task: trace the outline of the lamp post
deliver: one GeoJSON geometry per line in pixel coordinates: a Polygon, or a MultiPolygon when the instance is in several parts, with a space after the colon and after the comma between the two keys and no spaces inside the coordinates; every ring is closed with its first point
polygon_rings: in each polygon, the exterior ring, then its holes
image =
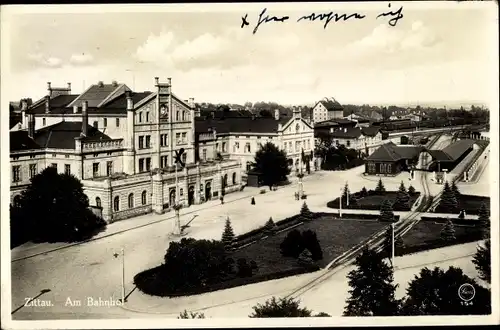
{"type": "Polygon", "coordinates": [[[180,220],[179,199],[179,193],[178,174],[177,163],[175,163],[175,206],[174,204],[175,216],[174,235],[180,235],[181,232],[180,227],[180,220]]]}
{"type": "Polygon", "coordinates": [[[124,252],[124,248],[121,248],[121,253],[114,253],[114,257],[117,258],[121,255],[122,257],[122,271],[121,292],[122,298],[121,300],[124,305],[125,301],[125,263],[124,252]]]}
{"type": "Polygon", "coordinates": [[[349,206],[349,194],[348,183],[346,180],[346,205],[349,206]]]}
{"type": "Polygon", "coordinates": [[[342,202],[343,188],[341,188],[341,194],[339,200],[339,216],[341,219],[342,215],[342,202]]]}
{"type": "Polygon", "coordinates": [[[392,238],[391,241],[392,248],[391,251],[392,251],[391,256],[391,263],[394,270],[395,249],[395,232],[394,223],[391,223],[392,238]]]}

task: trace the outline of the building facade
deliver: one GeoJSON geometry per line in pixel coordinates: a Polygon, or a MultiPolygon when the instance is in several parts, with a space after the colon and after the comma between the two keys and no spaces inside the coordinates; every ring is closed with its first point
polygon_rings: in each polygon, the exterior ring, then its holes
{"type": "MultiPolygon", "coordinates": [[[[251,169],[251,165],[254,160],[255,154],[263,145],[269,142],[274,144],[278,148],[286,152],[290,164],[294,170],[300,171],[302,150],[305,154],[312,155],[314,148],[314,129],[310,121],[303,118],[300,109],[296,108],[291,117],[284,117],[280,115],[279,111],[275,110],[273,118],[251,116],[220,119],[200,118],[196,121],[197,145],[198,153],[196,157],[201,162],[217,159],[228,159],[238,161],[241,165],[242,172],[246,173],[251,169]]],[[[311,169],[314,162],[314,156],[309,158],[311,169]]]]}
{"type": "Polygon", "coordinates": [[[313,107],[312,114],[312,118],[314,123],[316,123],[328,120],[340,118],[344,118],[343,112],[343,108],[339,102],[332,98],[330,99],[326,98],[316,103],[317,104],[313,107]]]}
{"type": "Polygon", "coordinates": [[[193,99],[183,101],[172,92],[172,83],[170,78],[164,83],[155,78],[155,92],[134,93],[126,85],[115,83],[109,84],[99,83],[91,86],[80,95],[71,95],[71,85],[66,88],[53,88],[48,83],[48,95],[29,106],[23,102],[21,129],[11,133],[11,197],[12,201],[29,183],[30,178],[49,166],[55,167],[59,173],[71,174],[81,180],[91,206],[101,210],[104,219],[110,222],[149,212],[162,213],[171,209],[176,200],[186,206],[202,202],[241,189],[241,165],[238,160],[224,159],[203,163],[195,162],[195,122],[196,112],[193,99]],[[175,164],[175,154],[181,149],[185,150],[180,159],[187,165],[181,170],[175,164]]]}
{"type": "Polygon", "coordinates": [[[379,147],[369,156],[365,160],[365,174],[372,175],[377,175],[394,176],[398,174],[402,171],[406,171],[418,163],[419,154],[423,151],[423,147],[405,146],[397,146],[391,142],[383,144],[379,147]]]}

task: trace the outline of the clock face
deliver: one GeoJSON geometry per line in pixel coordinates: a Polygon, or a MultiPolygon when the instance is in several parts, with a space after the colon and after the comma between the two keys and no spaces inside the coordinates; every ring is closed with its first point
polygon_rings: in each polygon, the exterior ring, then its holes
{"type": "Polygon", "coordinates": [[[160,111],[162,115],[167,114],[168,110],[167,106],[164,104],[163,103],[160,107],[160,111]]]}

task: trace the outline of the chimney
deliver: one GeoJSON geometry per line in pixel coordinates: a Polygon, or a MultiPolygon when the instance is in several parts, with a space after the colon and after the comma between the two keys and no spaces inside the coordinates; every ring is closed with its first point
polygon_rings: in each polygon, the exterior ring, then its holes
{"type": "Polygon", "coordinates": [[[87,101],[83,101],[82,104],[82,128],[81,133],[83,136],[87,136],[88,132],[87,130],[88,128],[88,113],[87,111],[88,103],[87,101]]]}
{"type": "Polygon", "coordinates": [[[170,78],[167,78],[168,85],[171,86],[172,82],[172,78],[168,77],[170,78]]]}
{"type": "Polygon", "coordinates": [[[103,81],[99,81],[98,83],[98,87],[104,87],[104,85],[103,81]]]}
{"type": "Polygon", "coordinates": [[[51,90],[51,82],[47,82],[47,89],[49,93],[50,96],[51,90]]]}
{"type": "Polygon", "coordinates": [[[46,95],[48,96],[45,96],[45,113],[50,113],[50,96],[46,95]]]}
{"type": "Polygon", "coordinates": [[[78,105],[73,105],[73,112],[74,114],[78,113],[78,105]]]}
{"type": "Polygon", "coordinates": [[[159,77],[155,77],[154,80],[155,78],[155,86],[158,86],[159,84],[159,77]]]}
{"type": "Polygon", "coordinates": [[[28,107],[28,104],[26,99],[22,99],[21,102],[21,111],[27,111],[28,107]]]}
{"type": "Polygon", "coordinates": [[[115,87],[119,86],[118,85],[117,81],[113,80],[112,82],[112,86],[115,87]]]}
{"type": "Polygon", "coordinates": [[[132,93],[129,91],[127,91],[126,94],[127,106],[127,110],[133,110],[134,106],[132,98],[132,93]]]}
{"type": "Polygon", "coordinates": [[[71,82],[68,82],[67,84],[67,88],[70,93],[71,91],[71,82]]]}
{"type": "Polygon", "coordinates": [[[274,114],[275,120],[279,120],[280,118],[280,114],[279,109],[275,109],[274,114]]]}
{"type": "Polygon", "coordinates": [[[195,107],[195,105],[194,98],[189,98],[188,100],[188,104],[193,110],[195,107]]]}
{"type": "Polygon", "coordinates": [[[31,114],[31,112],[28,116],[28,135],[31,139],[32,138],[34,137],[35,127],[35,121],[34,114],[31,114]]]}

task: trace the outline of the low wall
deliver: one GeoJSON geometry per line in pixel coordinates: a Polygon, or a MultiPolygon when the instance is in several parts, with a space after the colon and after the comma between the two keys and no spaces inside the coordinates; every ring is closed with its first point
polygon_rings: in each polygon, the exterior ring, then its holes
{"type": "Polygon", "coordinates": [[[478,152],[475,158],[476,158],[466,169],[461,177],[461,180],[467,182],[472,178],[477,171],[478,169],[481,165],[486,159],[485,158],[489,153],[489,146],[486,146],[482,152],[478,152]]]}

